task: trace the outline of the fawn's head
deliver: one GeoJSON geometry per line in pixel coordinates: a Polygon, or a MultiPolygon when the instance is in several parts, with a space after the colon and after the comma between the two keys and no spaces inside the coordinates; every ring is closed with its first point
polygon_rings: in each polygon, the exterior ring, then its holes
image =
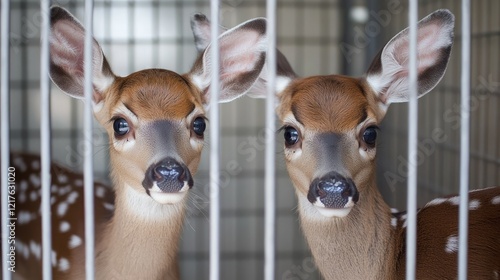
{"type": "MultiPolygon", "coordinates": [[[[408,29],[405,29],[390,40],[375,59],[364,77],[358,78],[337,75],[317,76],[302,78],[297,77],[282,54],[278,50],[277,81],[277,113],[283,125],[285,145],[284,152],[288,171],[296,189],[300,203],[312,217],[318,217],[319,213],[327,217],[347,215],[359,200],[370,196],[369,191],[373,184],[378,127],[391,103],[408,101],[408,76],[409,48],[408,29]]],[[[443,77],[451,51],[453,36],[454,17],[448,10],[438,10],[420,21],[418,25],[418,93],[420,97],[432,90],[443,77]]],[[[202,49],[210,39],[210,22],[204,17],[192,19],[192,26],[197,48],[202,49]]],[[[265,97],[265,71],[252,88],[249,95],[255,97],[265,97]]]]}
{"type": "MultiPolygon", "coordinates": [[[[125,77],[116,76],[112,71],[97,41],[93,40],[92,60],[93,64],[93,106],[95,117],[108,133],[110,144],[110,154],[113,178],[119,187],[123,185],[150,196],[159,203],[175,203],[184,199],[186,191],[193,186],[192,174],[196,172],[199,163],[204,140],[206,121],[205,112],[209,104],[210,86],[210,46],[201,54],[190,71],[184,75],[161,69],[149,69],[135,72],[125,77]]],[[[265,29],[266,23],[264,19],[253,19],[219,35],[221,63],[221,89],[219,93],[221,102],[228,102],[244,94],[256,80],[265,62],[265,29]]],[[[54,6],[51,10],[51,35],[50,39],[51,61],[50,75],[55,84],[68,95],[77,98],[83,98],[84,64],[84,54],[83,49],[85,31],[79,22],[67,11],[54,6]]]]}
{"type": "MultiPolygon", "coordinates": [[[[285,146],[284,150],[288,170],[302,205],[311,211],[305,211],[317,218],[317,211],[327,217],[342,217],[347,215],[359,201],[365,201],[370,198],[371,189],[375,186],[374,181],[376,146],[378,127],[391,103],[408,101],[409,84],[408,79],[409,44],[407,28],[390,40],[372,63],[365,77],[357,78],[335,75],[300,78],[291,77],[280,79],[278,94],[279,104],[276,111],[283,124],[285,146]]],[[[444,74],[451,51],[453,35],[454,16],[446,10],[439,10],[421,20],[418,25],[418,97],[422,96],[434,88],[444,74]]]]}

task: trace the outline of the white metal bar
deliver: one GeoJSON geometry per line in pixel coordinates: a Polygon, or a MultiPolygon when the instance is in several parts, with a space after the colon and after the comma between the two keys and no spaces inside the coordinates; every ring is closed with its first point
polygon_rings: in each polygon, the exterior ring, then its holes
{"type": "Polygon", "coordinates": [[[41,122],[40,126],[41,144],[41,180],[42,186],[41,193],[41,212],[45,214],[42,217],[42,249],[43,257],[42,261],[43,267],[43,279],[48,280],[52,279],[52,263],[51,259],[52,251],[51,202],[50,204],[51,194],[51,169],[51,130],[50,93],[50,83],[48,75],[50,67],[50,48],[49,44],[50,28],[50,0],[43,0],[41,3],[42,25],[41,32],[41,49],[40,54],[41,58],[40,71],[40,92],[41,98],[40,102],[41,108],[41,122]]]}
{"type": "Polygon", "coordinates": [[[84,156],[84,196],[85,226],[85,262],[86,280],[92,280],[95,278],[95,238],[94,201],[93,155],[93,146],[92,139],[93,117],[92,103],[93,87],[92,77],[93,63],[93,38],[92,34],[93,28],[93,0],[85,0],[85,29],[86,31],[84,41],[84,94],[85,98],[84,121],[84,138],[87,144],[84,156]]]}
{"type": "Polygon", "coordinates": [[[417,46],[417,33],[418,11],[418,0],[410,0],[409,3],[409,81],[409,103],[408,124],[409,128],[408,139],[408,158],[410,163],[408,167],[407,213],[407,223],[406,244],[407,248],[406,265],[406,279],[415,279],[416,267],[416,236],[417,226],[416,222],[417,204],[417,155],[418,133],[418,102],[417,97],[418,93],[417,66],[418,61],[417,46]]]}
{"type": "Polygon", "coordinates": [[[266,127],[265,174],[265,261],[264,280],[275,280],[275,218],[276,213],[275,204],[276,199],[275,180],[275,90],[276,70],[277,66],[276,51],[276,0],[267,0],[267,25],[266,29],[268,42],[267,57],[268,77],[266,107],[266,127]]]}
{"type": "Polygon", "coordinates": [[[459,280],[467,280],[467,262],[468,214],[468,209],[469,173],[469,156],[470,134],[470,46],[471,35],[470,16],[470,0],[462,0],[462,49],[461,58],[462,62],[461,77],[461,126],[460,159],[460,182],[459,239],[459,247],[458,274],[459,280]]]}
{"type": "Polygon", "coordinates": [[[2,169],[0,173],[1,196],[3,200],[1,204],[1,220],[3,221],[1,227],[2,255],[1,257],[3,270],[1,279],[10,280],[13,274],[8,270],[9,266],[8,261],[9,246],[8,241],[9,232],[8,221],[10,221],[8,213],[9,209],[8,204],[8,176],[10,164],[10,153],[9,130],[10,126],[9,119],[9,70],[10,66],[9,51],[10,12],[10,0],[1,0],[1,6],[0,55],[1,66],[0,83],[0,114],[1,126],[0,149],[1,161],[0,165],[2,169]]]}
{"type": "Polygon", "coordinates": [[[211,0],[211,16],[212,20],[211,29],[212,38],[211,43],[211,67],[210,102],[210,175],[210,255],[209,259],[210,271],[210,280],[220,280],[220,211],[219,182],[220,178],[219,169],[219,134],[220,130],[219,125],[219,115],[218,94],[220,89],[219,80],[220,56],[218,36],[219,32],[219,0],[211,0]]]}

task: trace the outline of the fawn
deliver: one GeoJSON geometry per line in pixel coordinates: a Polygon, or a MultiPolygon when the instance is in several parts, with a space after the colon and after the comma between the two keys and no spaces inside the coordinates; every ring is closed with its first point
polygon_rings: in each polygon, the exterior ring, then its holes
{"type": "MultiPolygon", "coordinates": [[[[364,77],[358,78],[336,75],[318,76],[299,78],[283,58],[278,61],[278,75],[276,88],[277,114],[283,124],[285,161],[298,198],[298,210],[303,231],[319,270],[325,279],[405,279],[405,215],[394,221],[389,207],[384,201],[375,183],[375,162],[378,127],[391,103],[408,102],[408,59],[409,53],[408,28],[391,39],[373,61],[364,77]]],[[[458,197],[436,198],[417,212],[417,279],[453,279],[457,278],[458,222],[458,197]]],[[[500,187],[470,191],[468,279],[499,279],[500,267],[500,187]]],[[[432,90],[444,75],[453,43],[454,16],[448,10],[438,10],[418,22],[418,93],[420,97],[432,90]]],[[[199,50],[211,35],[206,27],[210,22],[205,18],[199,17],[191,21],[199,50]]],[[[251,89],[253,97],[265,97],[264,85],[256,85],[251,89]]],[[[265,72],[257,82],[265,83],[265,72]]]]}
{"type": "MultiPolygon", "coordinates": [[[[97,41],[93,40],[93,108],[96,119],[108,132],[110,147],[111,175],[115,199],[114,204],[109,201],[109,192],[101,185],[96,186],[96,279],[179,279],[179,273],[176,260],[177,250],[188,192],[194,186],[193,177],[197,170],[203,145],[206,122],[205,112],[209,106],[210,94],[219,94],[221,102],[228,102],[244,94],[256,81],[265,62],[266,36],[266,19],[258,18],[243,23],[219,35],[221,65],[220,72],[220,92],[214,93],[210,90],[211,68],[210,46],[200,55],[188,73],[180,74],[162,69],[148,69],[135,72],[125,77],[116,76],[112,71],[97,41]]],[[[53,242],[52,264],[55,278],[64,279],[82,279],[84,274],[83,199],[82,176],[58,167],[59,175],[53,176],[52,194],[53,242]]],[[[72,97],[83,98],[83,44],[85,31],[80,23],[65,9],[58,7],[51,7],[50,77],[61,90],[72,97]]],[[[40,216],[39,177],[29,172],[39,172],[37,168],[27,169],[21,181],[25,204],[21,203],[18,208],[29,207],[25,214],[21,231],[27,234],[19,238],[21,257],[17,265],[21,275],[27,279],[40,278],[40,216]]],[[[13,164],[35,166],[37,159],[13,154],[13,164]]]]}

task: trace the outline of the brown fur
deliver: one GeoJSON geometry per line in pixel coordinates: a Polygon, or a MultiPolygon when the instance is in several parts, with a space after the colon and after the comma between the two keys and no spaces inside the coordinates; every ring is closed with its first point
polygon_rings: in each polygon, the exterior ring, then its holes
{"type": "Polygon", "coordinates": [[[147,120],[166,119],[170,120],[181,119],[187,116],[194,109],[196,104],[201,107],[200,94],[193,94],[195,91],[189,80],[174,72],[161,69],[149,69],[133,73],[126,77],[118,79],[111,90],[118,93],[115,95],[109,95],[110,100],[106,102],[110,107],[114,107],[119,100],[124,103],[128,108],[142,119],[147,120]]]}
{"type": "Polygon", "coordinates": [[[292,112],[297,121],[309,129],[320,132],[345,132],[352,129],[362,121],[366,119],[367,115],[378,114],[378,109],[373,110],[370,106],[376,101],[368,96],[367,91],[371,92],[371,89],[366,87],[364,80],[338,75],[331,75],[327,76],[316,76],[294,80],[281,95],[278,113],[283,119],[288,112],[292,112]]]}

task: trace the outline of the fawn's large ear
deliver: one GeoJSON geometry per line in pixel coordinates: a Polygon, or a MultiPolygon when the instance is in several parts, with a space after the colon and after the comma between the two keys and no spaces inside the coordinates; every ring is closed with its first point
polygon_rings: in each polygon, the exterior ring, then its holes
{"type": "MultiPolygon", "coordinates": [[[[420,97],[427,93],[434,88],[444,75],[450,55],[453,41],[454,15],[447,10],[438,10],[419,21],[418,26],[418,41],[417,45],[418,53],[418,96],[420,97]]],[[[385,108],[391,103],[398,102],[407,102],[409,99],[409,82],[408,78],[409,48],[408,28],[406,28],[390,40],[375,59],[367,72],[367,80],[379,98],[385,108]]]]}
{"type": "MultiPolygon", "coordinates": [[[[201,53],[208,47],[211,41],[211,23],[209,19],[205,15],[201,13],[197,13],[192,16],[190,22],[192,31],[194,36],[195,44],[197,51],[201,53]]],[[[218,36],[227,31],[227,28],[223,27],[224,26],[219,26],[219,33],[216,35],[218,36]]]]}
{"type": "MultiPolygon", "coordinates": [[[[197,50],[201,52],[210,44],[211,37],[211,21],[203,14],[199,13],[191,16],[191,26],[193,33],[197,50]]],[[[276,92],[279,93],[297,76],[284,55],[277,49],[277,79],[276,92]]],[[[258,78],[253,85],[249,91],[248,89],[247,96],[255,98],[265,98],[267,95],[267,63],[263,68],[258,78]]],[[[219,33],[224,33],[227,29],[221,26],[219,28],[219,33]]]]}
{"type": "MultiPolygon", "coordinates": [[[[219,102],[229,102],[245,94],[252,86],[259,76],[265,63],[267,41],[266,34],[266,20],[262,18],[257,18],[246,22],[225,32],[219,36],[220,58],[220,83],[219,102]]],[[[195,63],[192,69],[187,75],[195,85],[202,91],[204,104],[207,108],[210,99],[211,89],[210,91],[211,69],[212,60],[211,53],[211,45],[209,45],[195,63]]]]}
{"type": "MultiPolygon", "coordinates": [[[[62,90],[69,95],[76,98],[84,98],[84,43],[85,31],[81,24],[66,10],[60,7],[51,7],[51,14],[50,56],[50,76],[53,82],[62,90]]],[[[94,87],[93,98],[94,104],[98,104],[104,97],[103,95],[107,88],[112,84],[116,77],[112,72],[104,56],[101,48],[94,38],[92,59],[93,65],[93,83],[94,87]]]]}

